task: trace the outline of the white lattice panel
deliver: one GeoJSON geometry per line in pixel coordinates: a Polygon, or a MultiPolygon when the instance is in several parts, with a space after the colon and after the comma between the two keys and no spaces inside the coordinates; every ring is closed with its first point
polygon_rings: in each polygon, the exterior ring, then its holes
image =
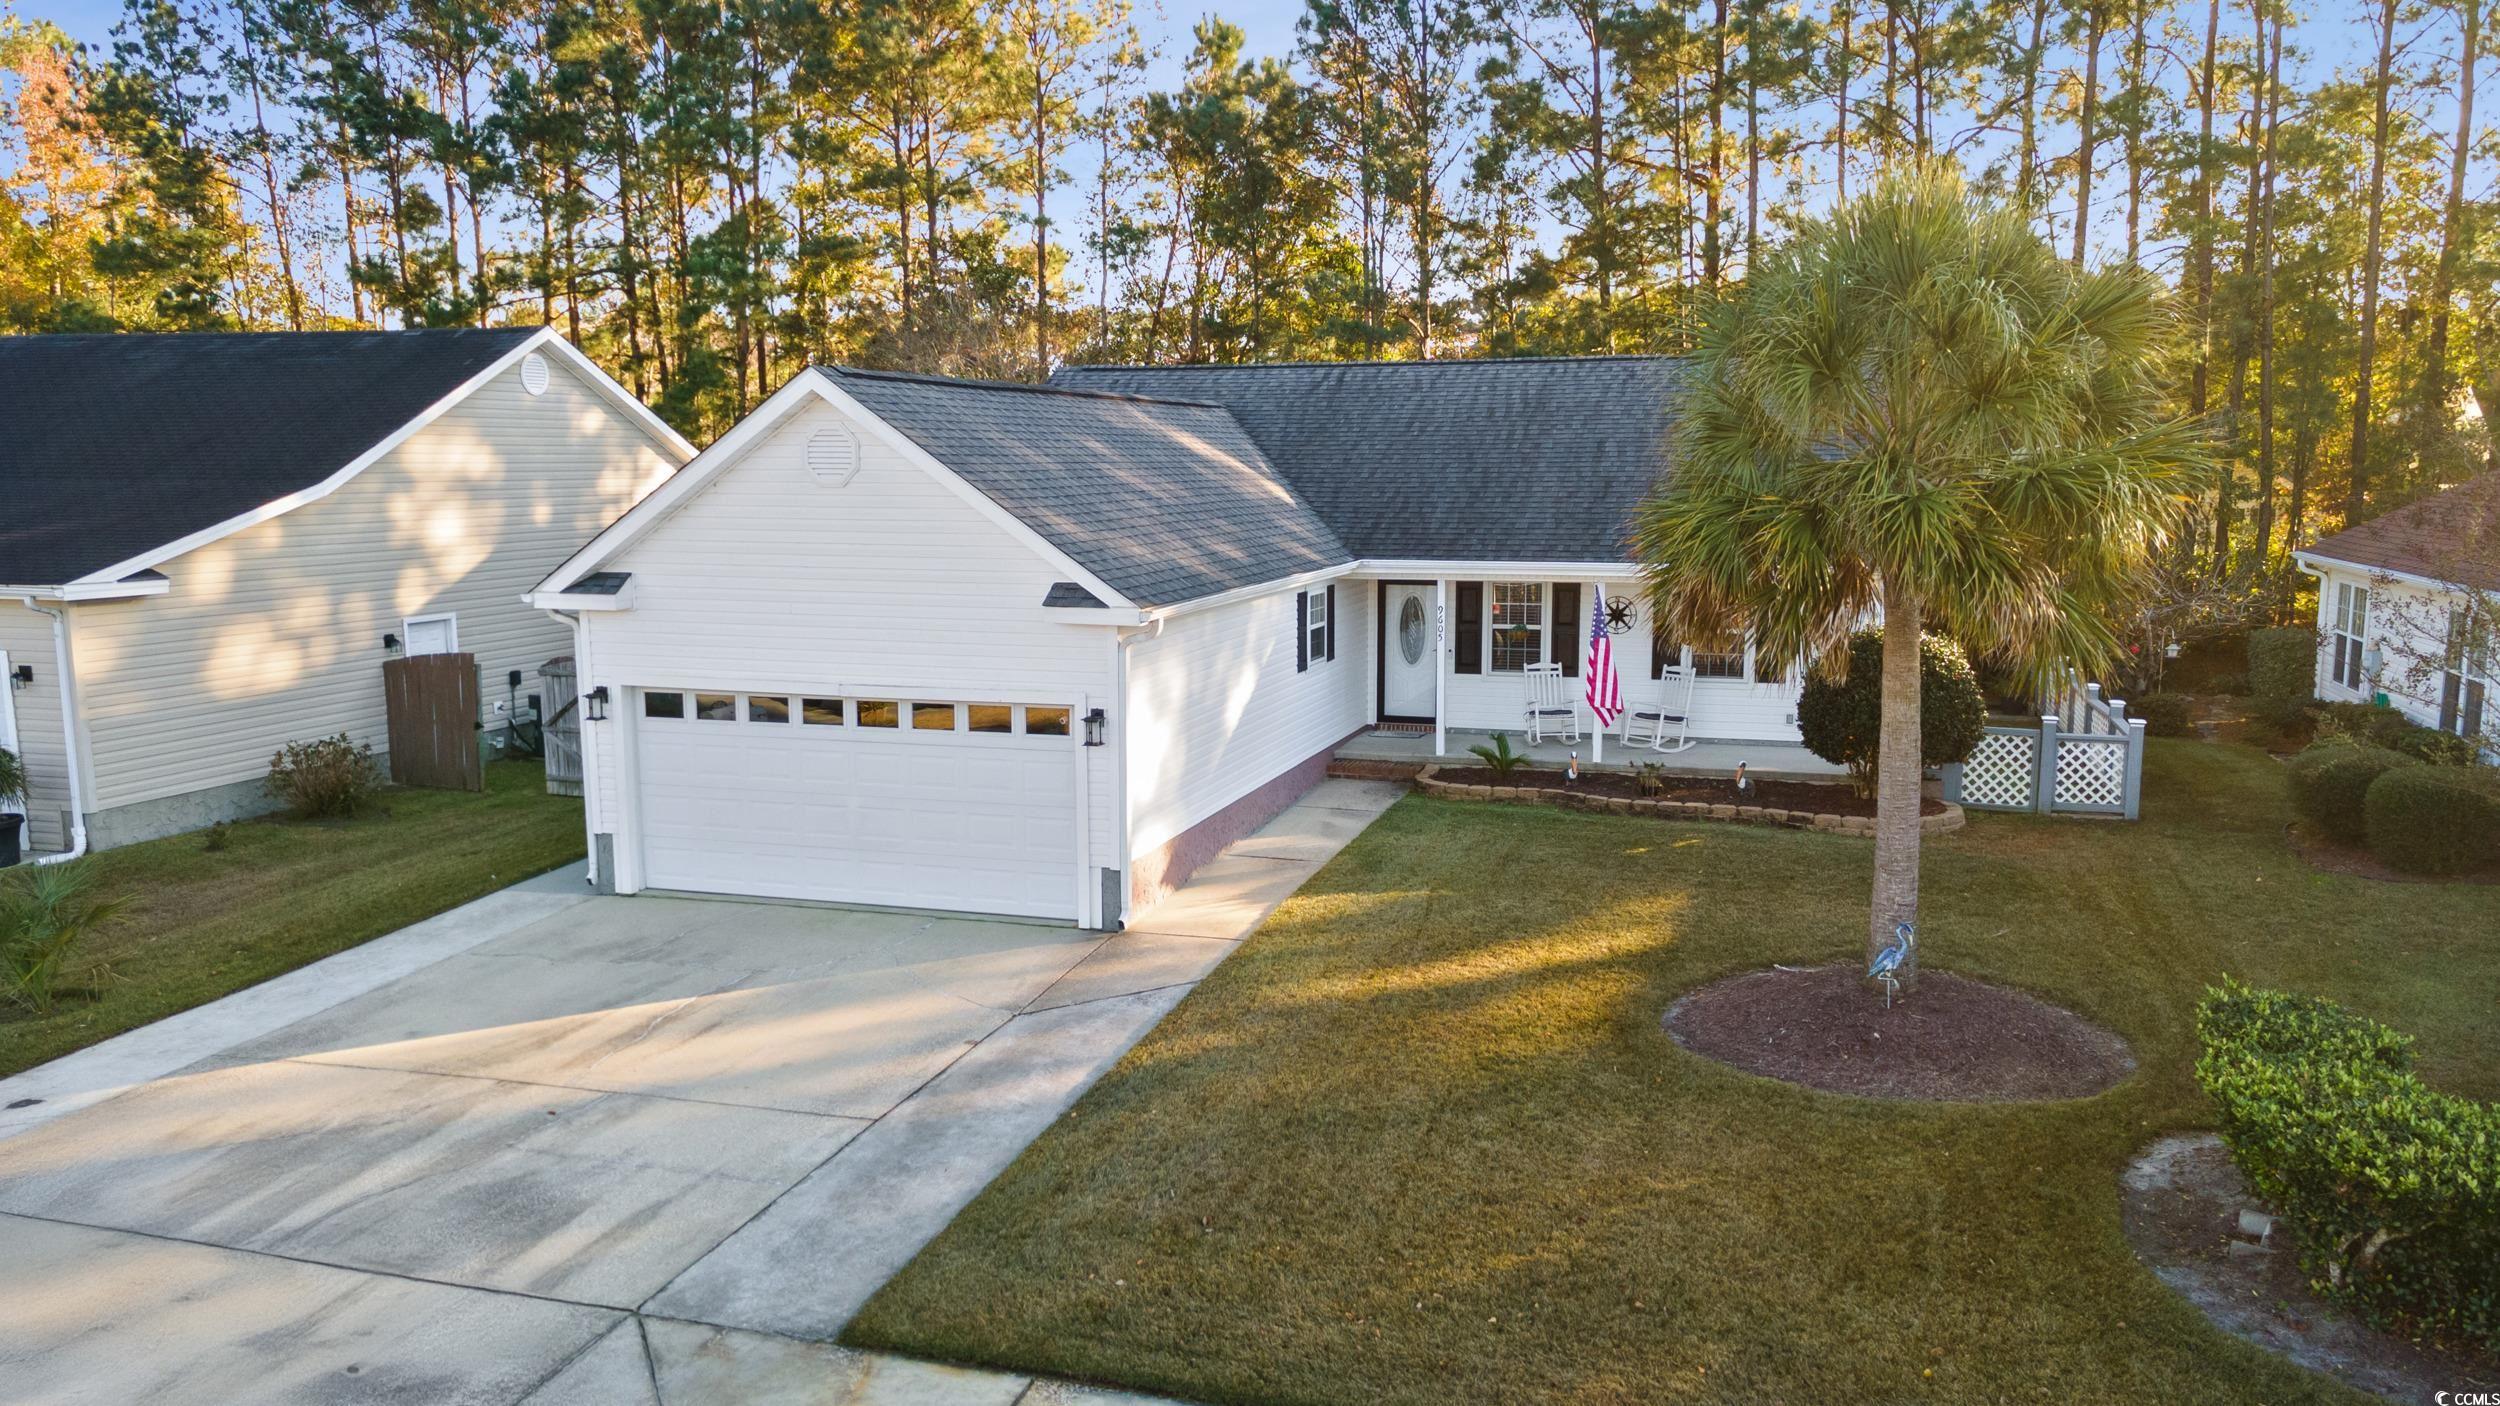
{"type": "Polygon", "coordinates": [[[2056,756],[2054,808],[2064,810],[2098,810],[2117,811],[2123,809],[2125,776],[2128,744],[2123,739],[2079,738],[2060,738],[2056,756]]]}
{"type": "Polygon", "coordinates": [[[1983,808],[2026,810],[2032,809],[2039,740],[2037,734],[1989,731],[1962,767],[1961,804],[1983,808]]]}

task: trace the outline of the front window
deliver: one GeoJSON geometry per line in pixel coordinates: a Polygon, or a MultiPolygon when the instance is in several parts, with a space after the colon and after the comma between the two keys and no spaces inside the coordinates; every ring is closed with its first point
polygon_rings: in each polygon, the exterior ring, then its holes
{"type": "Polygon", "coordinates": [[[1743,680],[1745,676],[1745,652],[1740,647],[1732,651],[1712,651],[1696,648],[1693,653],[1693,672],[1697,679],[1743,680]]]}
{"type": "Polygon", "coordinates": [[[2471,608],[2457,608],[2450,610],[2447,647],[2440,699],[2440,729],[2464,736],[2482,736],[2495,655],[2499,653],[2490,624],[2479,620],[2471,608]]]}
{"type": "Polygon", "coordinates": [[[2334,595],[2331,624],[2333,647],[2333,678],[2345,688],[2359,693],[2366,687],[2364,664],[2369,606],[2369,591],[2366,586],[2345,582],[2337,585],[2334,595]]]}
{"type": "Polygon", "coordinates": [[[1492,583],[1491,638],[1491,666],[1494,672],[1520,672],[1544,659],[1545,600],[1543,583],[1492,583]]]}

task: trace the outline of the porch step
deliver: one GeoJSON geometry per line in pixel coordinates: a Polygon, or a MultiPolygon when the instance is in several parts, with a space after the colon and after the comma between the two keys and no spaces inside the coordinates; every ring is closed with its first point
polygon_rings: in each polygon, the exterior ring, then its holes
{"type": "Polygon", "coordinates": [[[1326,773],[1330,777],[1346,779],[1410,782],[1420,774],[1425,764],[1421,762],[1408,762],[1353,758],[1340,756],[1332,758],[1326,773]]]}

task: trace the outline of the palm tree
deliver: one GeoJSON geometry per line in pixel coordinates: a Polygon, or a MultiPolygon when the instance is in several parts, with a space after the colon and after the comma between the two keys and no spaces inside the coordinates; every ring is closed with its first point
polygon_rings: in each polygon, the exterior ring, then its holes
{"type": "Polygon", "coordinates": [[[1634,539],[1653,609],[1694,638],[1754,636],[1758,653],[1844,666],[1848,632],[1878,611],[1885,622],[1870,957],[1917,915],[1920,632],[1937,630],[2045,681],[2060,664],[2091,668],[2115,653],[2112,621],[2147,569],[2205,458],[2201,435],[2166,411],[2161,378],[2174,330],[2157,284],[2139,268],[2081,269],[2060,259],[2016,210],[1983,203],[1947,168],[1898,172],[1758,260],[1739,293],[1707,315],[1670,454],[1674,472],[1638,513],[1634,539]]]}

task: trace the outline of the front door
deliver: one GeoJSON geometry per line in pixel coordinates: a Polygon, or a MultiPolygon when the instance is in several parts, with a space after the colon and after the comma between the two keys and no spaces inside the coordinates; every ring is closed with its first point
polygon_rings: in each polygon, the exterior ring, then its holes
{"type": "Polygon", "coordinates": [[[1429,722],[1434,719],[1437,664],[1435,642],[1433,588],[1430,584],[1384,583],[1381,589],[1382,611],[1381,711],[1384,719],[1429,722]]]}

